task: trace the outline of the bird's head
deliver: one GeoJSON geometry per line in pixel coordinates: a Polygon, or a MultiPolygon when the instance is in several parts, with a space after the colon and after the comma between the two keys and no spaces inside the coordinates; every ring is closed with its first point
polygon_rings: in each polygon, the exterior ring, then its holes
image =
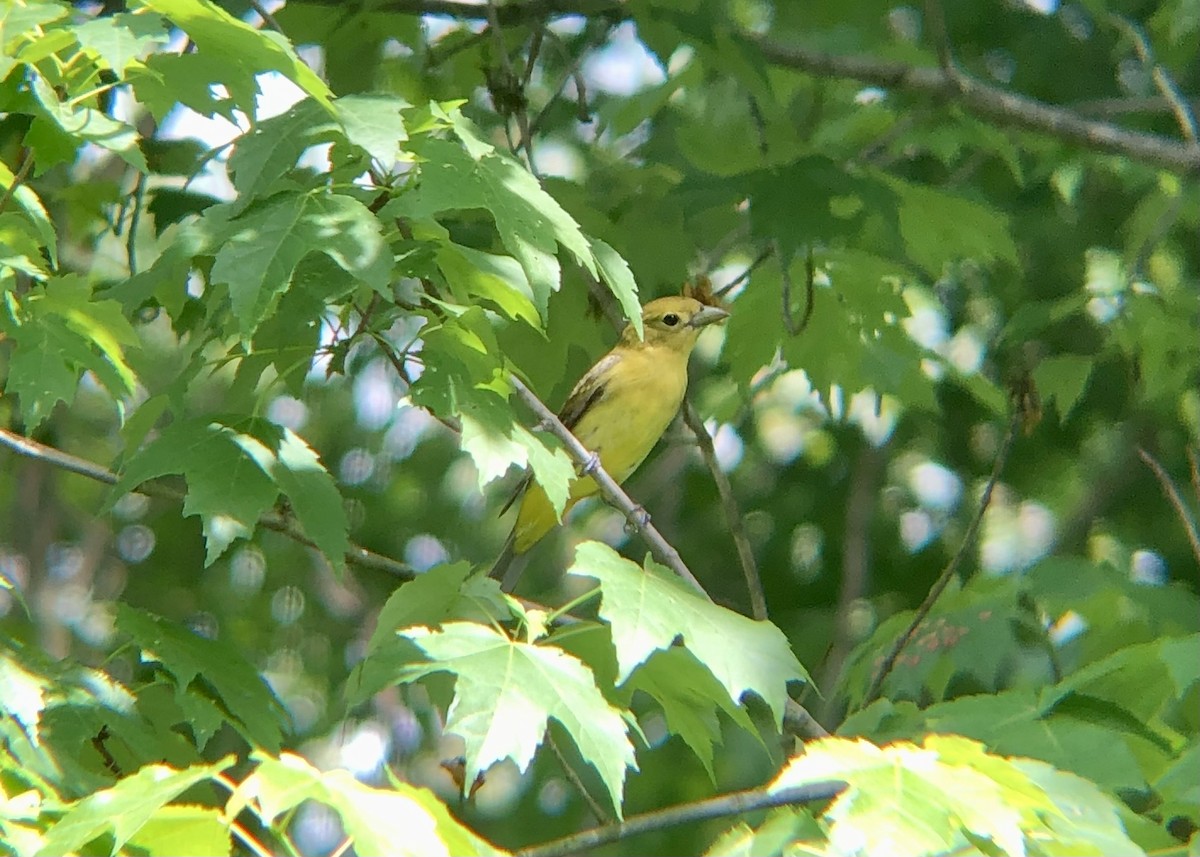
{"type": "MultiPolygon", "coordinates": [[[[652,300],[642,307],[645,346],[666,346],[690,352],[694,345],[700,332],[705,326],[725,320],[730,314],[722,308],[704,304],[692,297],[672,296],[652,300]]],[[[622,338],[625,343],[633,345],[639,343],[636,332],[631,325],[624,330],[622,338]]]]}

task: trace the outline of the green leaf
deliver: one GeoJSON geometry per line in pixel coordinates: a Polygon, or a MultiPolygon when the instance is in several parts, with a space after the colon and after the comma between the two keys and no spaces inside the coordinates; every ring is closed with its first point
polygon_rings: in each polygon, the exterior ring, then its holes
{"type": "Polygon", "coordinates": [[[644,692],[656,701],[661,708],[670,733],[679,736],[694,752],[715,785],[717,781],[713,766],[715,746],[723,742],[718,712],[722,712],[739,727],[753,735],[757,733],[745,709],[735,703],[709,670],[688,649],[673,647],[664,651],[658,651],[636,668],[621,689],[623,698],[628,700],[638,691],[644,692]]]}
{"type": "Polygon", "coordinates": [[[42,76],[34,74],[32,79],[31,88],[38,102],[44,109],[45,115],[76,141],[89,142],[111,151],[139,171],[147,172],[148,168],[144,156],[138,146],[139,136],[133,126],[112,119],[100,111],[90,107],[76,107],[67,102],[61,102],[52,86],[42,76]]]}
{"type": "Polygon", "coordinates": [[[180,770],[164,765],[149,765],[121,780],[113,787],[96,792],[71,807],[64,816],[49,828],[40,855],[53,855],[74,852],[104,833],[111,831],[115,841],[113,849],[118,851],[127,842],[169,802],[192,786],[210,779],[227,769],[234,761],[231,756],[212,765],[199,765],[180,770]]]}
{"type": "Polygon", "coordinates": [[[1114,801],[1084,779],[1029,759],[1009,759],[986,752],[983,745],[955,735],[928,735],[921,746],[901,741],[880,747],[866,742],[831,737],[806,744],[804,755],[796,757],[770,787],[774,790],[829,780],[843,780],[850,786],[823,811],[830,846],[837,853],[922,856],[957,851],[1023,855],[1031,848],[1042,854],[1144,854],[1125,834],[1114,801]]]}
{"type": "Polygon", "coordinates": [[[304,531],[335,569],[343,569],[346,555],[351,546],[348,537],[349,522],[345,511],[343,498],[332,477],[321,463],[317,455],[304,440],[287,428],[268,427],[260,423],[260,435],[269,431],[274,460],[268,471],[278,486],[288,498],[292,510],[304,531]]]}
{"type": "Polygon", "coordinates": [[[258,767],[242,784],[230,799],[226,814],[236,816],[249,801],[255,802],[266,821],[270,822],[309,799],[330,807],[336,812],[357,853],[364,855],[399,855],[403,857],[449,857],[453,855],[496,855],[505,854],[456,820],[439,800],[428,790],[397,781],[389,790],[374,788],[357,781],[345,770],[320,771],[297,755],[287,753],[276,759],[256,752],[258,767]]]}
{"type": "Polygon", "coordinates": [[[288,289],[298,263],[311,252],[323,252],[348,273],[378,291],[384,292],[390,283],[391,259],[382,239],[379,221],[364,205],[351,197],[324,193],[287,193],[275,197],[230,221],[231,231],[217,251],[210,277],[213,283],[228,285],[241,336],[248,337],[269,313],[279,295],[288,289]]]}
{"type": "Polygon", "coordinates": [[[113,490],[113,500],[148,480],[167,474],[184,474],[189,489],[183,505],[184,516],[201,516],[206,542],[206,565],[211,565],[235,539],[250,537],[258,520],[276,501],[280,490],[268,472],[272,455],[259,441],[222,424],[193,420],[173,423],[148,445],[130,458],[113,490]]]}
{"type": "Polygon", "coordinates": [[[647,559],[644,570],[599,542],[585,542],[577,547],[575,561],[567,574],[598,579],[603,590],[600,616],[610,624],[618,662],[617,685],[623,684],[638,666],[648,660],[655,652],[670,648],[677,639],[710,671],[735,704],[740,702],[747,691],[757,694],[772,710],[777,725],[782,723],[788,681],[812,681],[792,652],[783,633],[770,622],[752,620],[701,598],[665,568],[647,559]],[[755,652],[754,658],[745,657],[746,652],[755,652]]]}
{"type": "Polygon", "coordinates": [[[559,243],[571,251],[580,264],[595,276],[596,269],[591,248],[572,217],[541,187],[537,180],[512,157],[477,139],[463,121],[455,127],[464,144],[433,138],[412,141],[412,150],[422,157],[417,186],[387,204],[380,216],[422,220],[446,210],[487,209],[492,215],[504,246],[520,263],[531,286],[538,311],[544,315],[550,293],[560,287],[560,268],[555,254],[559,243]]]}
{"type": "Polygon", "coordinates": [[[400,635],[416,644],[430,660],[406,667],[399,679],[407,683],[441,671],[456,675],[454,698],[448,713],[445,731],[462,737],[466,747],[465,788],[496,762],[510,758],[522,772],[528,767],[552,717],[565,728],[584,759],[595,768],[608,791],[613,807],[620,813],[626,768],[638,768],[622,714],[608,704],[597,688],[590,669],[557,647],[513,641],[489,626],[455,621],[434,632],[425,628],[410,628],[400,635]]]}
{"type": "Polygon", "coordinates": [[[458,562],[432,568],[397,588],[380,611],[375,628],[367,647],[368,653],[376,651],[388,641],[394,639],[397,631],[413,626],[436,627],[449,618],[486,620],[504,615],[506,609],[496,581],[483,577],[467,581],[474,568],[467,562],[458,562]]]}
{"type": "Polygon", "coordinates": [[[119,12],[109,16],[94,18],[75,27],[73,31],[82,48],[99,56],[102,61],[118,75],[123,75],[128,65],[156,46],[166,44],[168,40],[168,34],[163,20],[156,15],[119,12]]]}
{"type": "Polygon", "coordinates": [[[209,686],[224,709],[230,722],[253,745],[277,751],[282,742],[282,730],[288,723],[287,714],[264,680],[235,645],[227,640],[203,638],[179,624],[120,603],[117,608],[116,626],[119,630],[130,635],[148,659],[158,660],[174,681],[177,700],[199,691],[191,686],[198,677],[209,686]]]}
{"type": "Polygon", "coordinates": [[[310,147],[319,143],[332,141],[336,137],[337,123],[325,108],[313,100],[305,99],[281,114],[258,123],[236,140],[228,165],[238,197],[235,210],[240,210],[259,198],[266,197],[276,181],[296,166],[299,157],[310,147]]]}
{"type": "Polygon", "coordinates": [[[210,807],[187,805],[162,806],[140,829],[129,838],[129,844],[143,851],[150,857],[169,857],[188,853],[210,855],[214,857],[228,857],[232,852],[229,824],[220,811],[210,807]]]}
{"type": "Polygon", "coordinates": [[[533,301],[533,293],[525,274],[519,263],[511,257],[487,253],[447,242],[436,251],[437,263],[453,293],[464,303],[470,303],[472,298],[480,298],[494,305],[512,319],[524,321],[534,328],[541,328],[541,320],[533,301]]]}
{"type": "MultiPolygon", "coordinates": [[[[196,43],[198,51],[251,76],[272,70],[281,73],[327,108],[331,108],[331,94],[329,88],[296,54],[290,43],[278,33],[258,30],[239,20],[208,0],[147,0],[146,6],[168,18],[196,43]]],[[[255,110],[254,102],[246,103],[243,99],[238,105],[251,116],[255,110]]]]}
{"type": "Polygon", "coordinates": [[[626,317],[634,327],[639,338],[643,336],[641,307],[638,296],[637,284],[627,262],[609,244],[597,239],[592,239],[591,246],[600,276],[618,301],[626,317]]]}
{"type": "Polygon", "coordinates": [[[1095,363],[1094,358],[1078,355],[1059,355],[1043,359],[1033,371],[1034,381],[1043,399],[1047,401],[1054,398],[1061,419],[1066,420],[1074,410],[1083,395],[1095,363]]]}
{"type": "Polygon", "coordinates": [[[816,820],[806,812],[788,806],[770,811],[762,824],[753,829],[745,823],[739,824],[720,836],[705,853],[705,857],[781,857],[785,854],[798,857],[809,853],[820,854],[823,849],[815,846],[810,853],[802,848],[805,843],[823,839],[824,834],[816,820]],[[792,848],[793,844],[799,844],[801,848],[792,848]]]}
{"type": "Polygon", "coordinates": [[[945,264],[956,259],[969,258],[1018,264],[1018,251],[1011,235],[1012,228],[1006,216],[986,206],[940,190],[887,176],[885,180],[899,198],[899,228],[909,256],[934,278],[940,277],[945,264]]]}
{"type": "Polygon", "coordinates": [[[40,246],[45,248],[52,266],[57,266],[57,239],[53,224],[41,200],[35,191],[26,184],[17,185],[14,191],[15,176],[7,166],[0,161],[0,191],[10,194],[12,200],[23,210],[27,220],[33,225],[39,240],[40,246]]]}
{"type": "MultiPolygon", "coordinates": [[[[56,340],[51,338],[46,321],[39,325],[24,325],[14,337],[15,347],[10,356],[4,392],[18,396],[24,420],[31,429],[37,429],[48,417],[59,400],[69,404],[73,401],[81,371],[65,358],[56,340]]],[[[55,319],[51,322],[59,325],[59,334],[63,336],[72,335],[55,319]]],[[[86,344],[80,343],[80,347],[86,348],[86,344]]]]}
{"type": "Polygon", "coordinates": [[[411,106],[402,98],[389,94],[356,94],[342,96],[333,102],[334,111],[345,132],[346,139],[352,144],[364,149],[383,169],[388,170],[398,161],[412,159],[404,153],[402,145],[408,138],[402,111],[411,106]]]}
{"type": "Polygon", "coordinates": [[[28,671],[14,658],[5,653],[0,653],[0,708],[5,714],[14,718],[36,744],[40,718],[46,703],[45,691],[50,687],[50,683],[43,677],[28,671]]]}
{"type": "Polygon", "coordinates": [[[1046,816],[1045,822],[1051,833],[1046,838],[1045,853],[1089,854],[1101,856],[1118,854],[1143,857],[1145,852],[1128,837],[1121,823],[1118,808],[1113,798],[1103,792],[1093,783],[1072,773],[1058,770],[1047,764],[1029,759],[1014,759],[1012,764],[1050,797],[1059,812],[1046,816]]]}

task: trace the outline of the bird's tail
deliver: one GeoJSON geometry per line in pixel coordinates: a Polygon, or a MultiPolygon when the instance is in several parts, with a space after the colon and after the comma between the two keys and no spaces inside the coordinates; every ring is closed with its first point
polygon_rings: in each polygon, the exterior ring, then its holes
{"type": "Polygon", "coordinates": [[[516,531],[514,527],[507,540],[501,552],[489,572],[489,577],[501,581],[501,589],[505,592],[511,592],[515,587],[525,566],[525,558],[517,554],[515,548],[516,531]]]}

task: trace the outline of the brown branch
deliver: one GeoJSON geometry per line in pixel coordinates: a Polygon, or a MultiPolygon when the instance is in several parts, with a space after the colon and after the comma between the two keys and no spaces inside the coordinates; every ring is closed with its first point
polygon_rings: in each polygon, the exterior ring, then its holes
{"type": "MultiPolygon", "coordinates": [[[[629,16],[623,0],[522,0],[522,2],[506,3],[497,7],[497,16],[500,23],[506,25],[516,25],[543,20],[549,17],[571,16],[600,17],[623,19],[629,16]]],[[[486,5],[455,0],[381,0],[371,5],[375,11],[405,14],[446,16],[466,20],[487,20],[488,14],[486,5]]],[[[345,0],[310,0],[316,5],[342,6],[345,0]]]]}
{"type": "Polygon", "coordinates": [[[745,531],[743,520],[732,491],[728,477],[719,465],[712,439],[699,415],[689,401],[685,400],[683,407],[684,421],[695,436],[701,454],[717,488],[725,516],[736,547],[751,602],[752,615],[757,621],[769,618],[761,579],[753,552],[745,531]]]}
{"type": "Polygon", "coordinates": [[[610,825],[614,820],[612,816],[590,792],[576,770],[572,766],[561,749],[555,741],[548,728],[545,734],[546,742],[558,760],[566,777],[580,794],[597,820],[603,825],[610,825]]]}
{"type": "MultiPolygon", "coordinates": [[[[114,485],[118,482],[118,475],[97,464],[35,441],[0,427],[0,444],[24,456],[47,463],[61,469],[105,484],[114,485]]],[[[345,555],[346,561],[360,567],[385,572],[401,580],[411,580],[416,574],[408,565],[356,545],[352,545],[345,555]]],[[[300,531],[284,516],[274,513],[269,513],[259,518],[257,524],[313,549],[319,549],[311,539],[300,531]]],[[[185,492],[154,482],[147,482],[137,487],[134,491],[149,497],[181,502],[186,498],[185,492]]]]}
{"type": "Polygon", "coordinates": [[[1184,529],[1189,541],[1193,555],[1196,560],[1198,568],[1200,568],[1200,535],[1197,531],[1197,526],[1174,482],[1163,466],[1142,446],[1138,446],[1136,451],[1141,460],[1149,467],[1158,481],[1164,494],[1174,509],[1184,529]]]}
{"type": "Polygon", "coordinates": [[[1129,130],[1113,124],[1087,119],[1074,110],[1049,104],[987,84],[964,75],[957,82],[941,68],[922,67],[860,55],[835,55],[758,36],[748,36],[769,62],[822,77],[843,77],[886,88],[926,94],[955,101],[968,111],[1002,124],[1039,132],[1097,151],[1127,156],[1159,167],[1185,173],[1200,170],[1200,145],[1180,143],[1157,135],[1129,130]]]}
{"type": "Polygon", "coordinates": [[[1198,135],[1197,121],[1195,116],[1180,90],[1165,68],[1156,60],[1148,37],[1141,27],[1134,22],[1120,15],[1111,14],[1110,18],[1130,37],[1143,67],[1149,71],[1161,95],[1169,104],[1186,139],[1196,145],[1198,135]]]}
{"type": "Polygon", "coordinates": [[[678,552],[655,528],[642,508],[632,501],[619,485],[599,464],[598,457],[585,448],[582,444],[547,406],[517,376],[509,376],[516,395],[535,415],[544,427],[559,439],[576,465],[595,480],[604,499],[621,512],[650,548],[656,559],[689,583],[697,592],[707,599],[711,600],[703,587],[684,563],[678,552]]]}
{"type": "MultiPolygon", "coordinates": [[[[1113,117],[1134,114],[1157,114],[1173,112],[1177,109],[1170,99],[1159,96],[1148,96],[1144,97],[1120,97],[1092,99],[1076,102],[1070,106],[1079,114],[1101,117],[1113,117]]],[[[1189,109],[1195,112],[1200,111],[1200,100],[1185,101],[1189,109]]]]}
{"type": "Polygon", "coordinates": [[[2,196],[0,196],[0,212],[3,212],[8,203],[27,176],[32,166],[34,158],[34,153],[32,148],[27,149],[10,186],[6,188],[2,196]]]}
{"type": "Polygon", "coordinates": [[[877,669],[865,695],[858,707],[862,708],[878,698],[883,682],[894,667],[899,655],[928,615],[938,598],[955,575],[975,539],[997,483],[1011,451],[1021,420],[1019,411],[1014,410],[1004,439],[981,497],[978,509],[968,528],[958,549],[916,611],[906,630],[899,636],[877,669]]]}
{"type": "Polygon", "coordinates": [[[767,787],[723,794],[716,797],[637,815],[615,824],[595,828],[514,852],[514,857],[559,857],[588,851],[598,846],[650,831],[722,817],[782,806],[825,801],[835,797],[847,787],[842,781],[828,781],[770,791],[767,787]]]}
{"type": "MultiPolygon", "coordinates": [[[[841,673],[844,662],[854,645],[851,618],[854,604],[866,594],[870,578],[870,526],[875,511],[877,483],[885,458],[881,449],[867,443],[858,457],[852,471],[849,494],[846,501],[840,585],[835,616],[834,637],[822,671],[821,686],[833,687],[841,673]]],[[[833,721],[835,698],[829,695],[822,710],[822,717],[827,724],[833,721]]]]}

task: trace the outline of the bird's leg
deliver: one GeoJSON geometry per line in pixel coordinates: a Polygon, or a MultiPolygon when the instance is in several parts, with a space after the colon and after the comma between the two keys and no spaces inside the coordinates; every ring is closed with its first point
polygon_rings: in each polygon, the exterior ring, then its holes
{"type": "Polygon", "coordinates": [[[635,533],[645,528],[650,523],[650,516],[644,507],[639,505],[630,510],[627,516],[627,520],[625,526],[625,531],[630,534],[635,533]]]}
{"type": "Polygon", "coordinates": [[[590,452],[587,461],[580,467],[580,474],[583,476],[589,476],[595,473],[600,465],[600,457],[598,453],[594,452],[590,452]]]}

